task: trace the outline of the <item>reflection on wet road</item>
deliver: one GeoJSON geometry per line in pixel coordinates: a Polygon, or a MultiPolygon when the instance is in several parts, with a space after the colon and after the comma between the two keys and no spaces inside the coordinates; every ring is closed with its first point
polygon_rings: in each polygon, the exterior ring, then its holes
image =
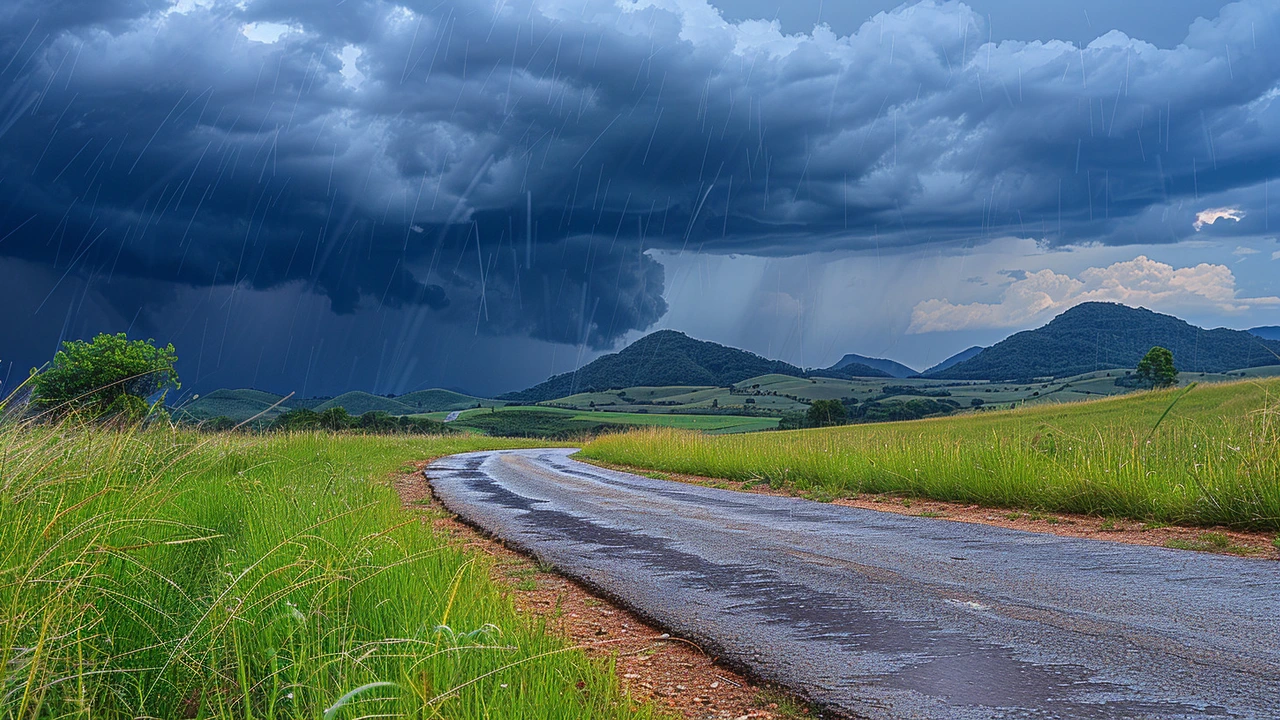
{"type": "Polygon", "coordinates": [[[426,470],[437,495],[449,509],[740,666],[836,709],[872,718],[1274,718],[1280,705],[1280,563],[1061,537],[705,488],[608,471],[568,459],[572,449],[471,453],[440,459],[426,470]]]}

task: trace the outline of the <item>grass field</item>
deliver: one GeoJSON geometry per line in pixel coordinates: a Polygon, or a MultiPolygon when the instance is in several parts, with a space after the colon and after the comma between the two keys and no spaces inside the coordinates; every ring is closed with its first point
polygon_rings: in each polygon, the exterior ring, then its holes
{"type": "Polygon", "coordinates": [[[1184,395],[1185,389],[1145,393],[1081,403],[1041,405],[941,419],[814,430],[717,437],[657,428],[600,438],[584,448],[583,456],[616,464],[744,481],[757,480],[835,496],[863,493],[895,493],[987,505],[1122,517],[1148,522],[1222,525],[1280,531],[1280,378],[1196,386],[1184,395]]]}
{"type": "Polygon", "coordinates": [[[343,719],[360,717],[499,718],[650,717],[653,711],[623,698],[609,668],[518,617],[509,599],[490,582],[487,558],[453,547],[401,507],[389,478],[403,463],[458,451],[515,446],[513,442],[474,437],[409,439],[372,436],[199,434],[158,430],[141,433],[0,426],[0,717],[202,717],[343,719]]]}
{"type": "MultiPolygon", "coordinates": [[[[469,427],[492,414],[514,413],[519,414],[535,413],[558,418],[568,422],[590,425],[624,425],[657,426],[697,431],[716,434],[743,433],[777,428],[778,417],[654,413],[631,413],[577,410],[542,406],[509,406],[495,409],[474,409],[465,411],[451,424],[461,427],[469,427]]],[[[431,419],[442,420],[449,414],[441,412],[422,415],[431,419]]]]}

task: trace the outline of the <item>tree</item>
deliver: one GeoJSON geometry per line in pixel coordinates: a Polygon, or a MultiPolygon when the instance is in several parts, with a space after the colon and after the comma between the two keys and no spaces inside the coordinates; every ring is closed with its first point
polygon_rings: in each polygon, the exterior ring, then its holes
{"type": "Polygon", "coordinates": [[[339,431],[344,430],[352,426],[354,419],[344,407],[338,406],[324,410],[319,416],[319,423],[322,428],[333,431],[339,431]]]}
{"type": "Polygon", "coordinates": [[[806,418],[811,425],[818,427],[843,424],[847,420],[848,414],[844,405],[837,400],[816,400],[811,405],[806,414],[806,418]]]}
{"type": "Polygon", "coordinates": [[[970,402],[971,407],[977,408],[985,405],[985,401],[980,398],[973,398],[970,402]]]}
{"type": "Polygon", "coordinates": [[[359,416],[354,422],[360,429],[372,432],[395,432],[398,428],[397,419],[384,411],[369,411],[359,416]]]}
{"type": "Polygon", "coordinates": [[[1175,366],[1172,352],[1165,348],[1157,346],[1152,348],[1138,363],[1136,375],[1146,386],[1153,388],[1164,388],[1176,385],[1178,372],[1175,366]]]}
{"type": "Polygon", "coordinates": [[[158,348],[152,340],[129,340],[125,334],[99,334],[91,341],[65,341],[45,372],[32,371],[33,406],[54,415],[80,413],[92,419],[140,420],[161,404],[168,389],[181,387],[175,368],[177,359],[173,344],[158,348]]]}
{"type": "Polygon", "coordinates": [[[272,424],[273,429],[284,431],[294,431],[313,430],[320,427],[320,414],[312,410],[304,408],[295,408],[287,411],[278,416],[272,424]]]}

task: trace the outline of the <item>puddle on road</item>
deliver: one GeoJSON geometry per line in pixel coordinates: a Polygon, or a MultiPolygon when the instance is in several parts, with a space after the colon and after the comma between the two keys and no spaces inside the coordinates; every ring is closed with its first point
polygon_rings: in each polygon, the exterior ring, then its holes
{"type": "MultiPolygon", "coordinates": [[[[904,621],[860,605],[855,597],[839,595],[789,581],[773,571],[755,566],[714,563],[644,533],[618,530],[572,514],[540,507],[546,502],[517,494],[494,481],[481,467],[485,458],[464,458],[462,468],[433,468],[432,480],[460,480],[468,493],[483,498],[485,503],[523,512],[516,524],[542,538],[532,544],[562,549],[565,544],[591,545],[607,555],[640,564],[651,575],[677,584],[692,594],[718,596],[717,609],[732,613],[736,620],[754,620],[797,641],[820,644],[811,657],[795,658],[776,653],[770,658],[758,647],[753,656],[737,658],[758,670],[788,675],[774,678],[799,685],[817,700],[832,701],[851,709],[883,700],[876,689],[917,693],[928,699],[919,708],[952,709],[959,715],[984,708],[998,710],[998,717],[1063,717],[1108,720],[1138,717],[1229,717],[1224,710],[1171,703],[1147,703],[1130,700],[1125,687],[1094,680],[1086,668],[1069,665],[1038,665],[1016,658],[1004,647],[967,638],[928,621],[904,621]],[[840,660],[822,663],[834,649],[840,660]],[[840,665],[855,672],[832,672],[840,665]],[[802,665],[807,670],[802,675],[793,671],[802,665]]],[[[718,645],[698,628],[675,628],[718,645]]]]}

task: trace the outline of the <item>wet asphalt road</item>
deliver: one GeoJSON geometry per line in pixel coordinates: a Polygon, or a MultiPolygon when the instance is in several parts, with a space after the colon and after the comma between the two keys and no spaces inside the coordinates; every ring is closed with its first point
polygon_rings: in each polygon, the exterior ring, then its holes
{"type": "Polygon", "coordinates": [[[436,494],[451,511],[630,606],[675,633],[764,678],[790,687],[813,700],[856,716],[882,718],[1280,718],[1280,563],[1068,538],[672,483],[601,469],[568,459],[569,449],[464,454],[441,459],[426,470],[436,494]]]}

